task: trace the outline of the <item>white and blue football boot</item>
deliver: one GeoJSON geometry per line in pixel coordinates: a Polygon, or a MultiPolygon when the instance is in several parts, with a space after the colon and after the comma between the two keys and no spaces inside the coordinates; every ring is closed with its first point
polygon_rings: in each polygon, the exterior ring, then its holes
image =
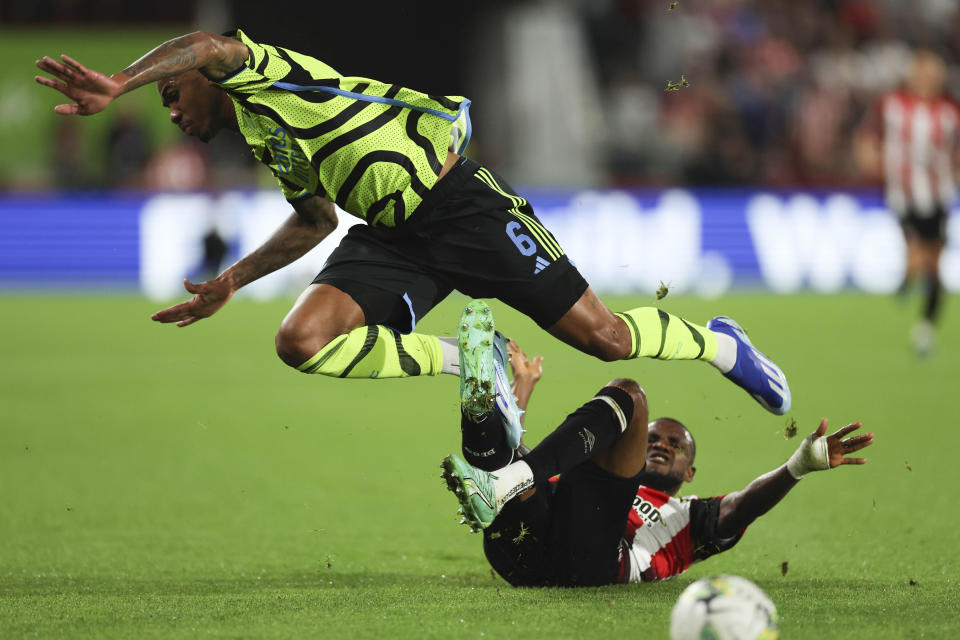
{"type": "Polygon", "coordinates": [[[523,430],[520,421],[522,411],[517,407],[507,374],[508,356],[505,337],[494,330],[493,316],[488,304],[482,300],[471,300],[466,306],[461,316],[458,332],[458,343],[460,363],[460,395],[461,407],[469,419],[478,421],[486,414],[496,409],[505,429],[507,442],[511,449],[516,449],[519,445],[523,430]]]}
{"type": "Polygon", "coordinates": [[[506,433],[507,442],[511,449],[515,449],[519,447],[524,430],[521,423],[522,410],[517,406],[515,397],[507,375],[507,367],[509,360],[507,345],[507,339],[499,332],[495,330],[493,359],[494,363],[496,395],[495,406],[502,420],[506,433]]]}
{"type": "Polygon", "coordinates": [[[728,317],[718,316],[709,321],[707,328],[715,332],[729,336],[736,342],[737,354],[732,369],[723,373],[726,377],[745,390],[767,410],[777,415],[783,415],[789,411],[791,406],[791,394],[785,375],[775,363],[754,347],[744,331],[737,322],[728,317]]]}

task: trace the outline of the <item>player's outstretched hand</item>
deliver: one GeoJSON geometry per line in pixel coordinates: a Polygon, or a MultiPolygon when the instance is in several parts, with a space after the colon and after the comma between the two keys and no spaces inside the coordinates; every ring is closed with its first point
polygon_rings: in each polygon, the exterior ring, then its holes
{"type": "Polygon", "coordinates": [[[507,344],[508,356],[515,382],[519,379],[528,380],[532,385],[539,381],[542,375],[542,356],[537,356],[531,360],[520,348],[514,340],[510,339],[507,344]]]}
{"type": "MultiPolygon", "coordinates": [[[[855,464],[860,465],[866,463],[866,459],[861,457],[847,457],[847,456],[868,446],[873,443],[873,433],[868,433],[856,436],[845,438],[846,435],[858,429],[863,425],[859,422],[855,422],[841,428],[827,437],[827,449],[830,468],[834,468],[843,464],[855,464]]],[[[813,435],[815,439],[824,437],[828,423],[825,417],[813,435]]]]}
{"type": "Polygon", "coordinates": [[[227,281],[218,279],[195,284],[184,278],[185,289],[190,293],[196,294],[192,299],[179,304],[157,312],[150,319],[164,323],[176,322],[178,327],[185,327],[201,319],[211,316],[227,303],[235,291],[227,281]]]}
{"type": "Polygon", "coordinates": [[[36,82],[54,89],[68,97],[74,103],[56,105],[54,112],[64,115],[91,115],[102,111],[121,93],[122,87],[121,83],[106,75],[88,68],[66,55],[61,55],[62,63],[46,56],[36,62],[36,66],[60,80],[60,81],[44,76],[35,76],[36,82]]]}

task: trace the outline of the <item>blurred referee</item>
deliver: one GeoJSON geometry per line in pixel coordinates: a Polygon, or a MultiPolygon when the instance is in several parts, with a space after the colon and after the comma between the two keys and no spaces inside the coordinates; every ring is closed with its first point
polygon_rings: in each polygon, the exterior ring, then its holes
{"type": "Polygon", "coordinates": [[[918,355],[927,355],[933,346],[934,328],[941,306],[943,290],[939,274],[939,259],[946,242],[947,213],[956,196],[955,173],[958,155],[958,126],[960,122],[960,105],[944,93],[947,71],[943,58],[932,51],[918,48],[914,53],[912,67],[902,87],[879,96],[869,114],[857,142],[857,156],[862,169],[874,175],[882,172],[887,205],[899,217],[907,248],[906,272],[901,291],[905,292],[912,282],[922,281],[927,289],[922,319],[911,329],[911,339],[918,355]]]}

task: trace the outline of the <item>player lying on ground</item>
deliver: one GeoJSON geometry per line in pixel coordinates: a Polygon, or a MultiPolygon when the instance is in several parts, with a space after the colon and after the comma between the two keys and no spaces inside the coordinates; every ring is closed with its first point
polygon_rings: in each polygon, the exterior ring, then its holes
{"type": "MultiPolygon", "coordinates": [[[[746,488],[721,497],[677,499],[677,491],[694,477],[695,440],[683,424],[671,418],[660,418],[648,423],[647,397],[634,380],[617,379],[606,385],[520,460],[492,473],[472,466],[453,454],[443,461],[443,476],[460,501],[463,520],[473,530],[483,529],[484,552],[493,569],[514,586],[576,586],[660,580],[679,575],[693,563],[733,547],[751,522],[777,505],[805,474],[846,464],[864,464],[866,459],[847,456],[872,444],[873,434],[845,437],[861,426],[858,421],[826,436],[826,419],[809,435],[786,463],[754,480],[746,488]]],[[[510,358],[519,405],[524,409],[540,374],[540,366],[512,344],[510,358]]],[[[497,450],[475,454],[481,425],[464,420],[463,454],[480,465],[501,455],[497,450]]]]}
{"type": "MultiPolygon", "coordinates": [[[[241,132],[258,160],[270,167],[295,211],[269,240],[213,280],[196,284],[184,281],[193,299],[156,313],[152,319],[187,326],[218,311],[239,288],[293,262],[322,241],[338,224],[333,204],[370,224],[354,225],[285,318],[275,339],[280,359],[301,371],[338,377],[377,378],[459,373],[458,353],[453,341],[412,332],[418,320],[455,288],[470,295],[497,298],[524,313],[557,338],[586,353],[608,361],[641,357],[708,361],[773,413],[786,413],[792,400],[782,371],[752,347],[742,330],[730,319],[715,319],[704,328],[650,306],[614,313],[599,300],[527,203],[493,172],[462,155],[470,133],[466,98],[431,95],[361,77],[344,77],[319,60],[281,47],[257,43],[239,29],[230,38],[197,31],[165,42],[122,71],[107,77],[64,55],[61,63],[45,56],[36,65],[56,78],[36,76],[37,82],[61,92],[73,102],[56,106],[56,113],[88,115],[101,111],[120,95],[154,81],[172,121],[187,134],[208,142],[223,129],[241,132]]],[[[506,420],[514,446],[520,438],[519,414],[511,404],[506,420]]]]}

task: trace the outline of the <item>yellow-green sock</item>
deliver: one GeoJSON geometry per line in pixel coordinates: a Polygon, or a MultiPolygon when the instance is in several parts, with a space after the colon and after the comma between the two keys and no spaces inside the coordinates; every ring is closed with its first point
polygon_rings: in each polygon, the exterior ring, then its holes
{"type": "Polygon", "coordinates": [[[636,309],[615,313],[625,322],[631,335],[632,347],[628,359],[639,357],[649,357],[664,360],[702,360],[710,362],[716,358],[718,351],[718,343],[715,333],[705,327],[690,323],[679,317],[653,307],[642,307],[636,309]]]}
{"type": "Polygon", "coordinates": [[[393,378],[423,375],[438,375],[441,371],[443,357],[439,339],[434,336],[414,333],[403,335],[388,327],[380,325],[371,325],[358,328],[335,338],[312,357],[297,368],[302,372],[344,378],[393,378]]]}

